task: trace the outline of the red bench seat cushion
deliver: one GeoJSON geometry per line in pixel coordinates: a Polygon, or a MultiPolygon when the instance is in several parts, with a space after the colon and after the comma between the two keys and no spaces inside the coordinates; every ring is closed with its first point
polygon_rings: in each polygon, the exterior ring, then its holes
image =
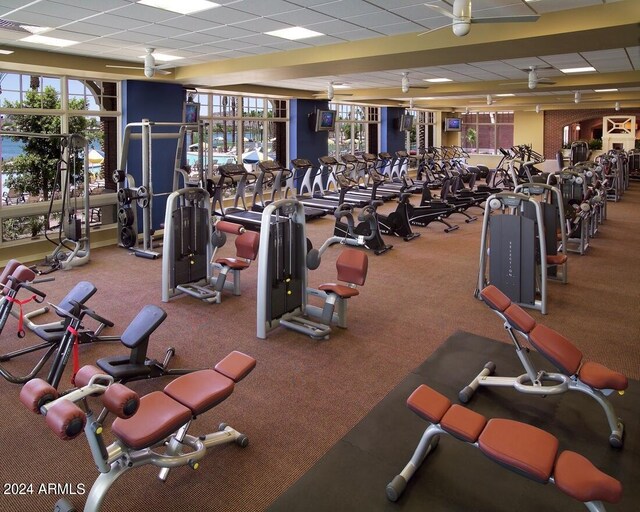
{"type": "Polygon", "coordinates": [[[578,373],[578,376],[582,382],[596,389],[612,389],[618,391],[626,390],[628,386],[628,380],[626,376],[618,372],[611,370],[603,365],[593,362],[585,362],[581,367],[578,373]]]}
{"type": "Polygon", "coordinates": [[[597,469],[588,459],[574,452],[565,451],[560,454],[557,460],[554,472],[555,485],[563,492],[579,501],[585,502],[594,501],[603,501],[616,504],[621,498],[622,492],[622,486],[619,481],[597,469]]]}
{"type": "Polygon", "coordinates": [[[491,418],[477,440],[481,451],[490,458],[514,471],[534,480],[543,483],[547,482],[552,472],[558,449],[558,440],[552,435],[536,427],[512,420],[499,418],[491,418]]]}

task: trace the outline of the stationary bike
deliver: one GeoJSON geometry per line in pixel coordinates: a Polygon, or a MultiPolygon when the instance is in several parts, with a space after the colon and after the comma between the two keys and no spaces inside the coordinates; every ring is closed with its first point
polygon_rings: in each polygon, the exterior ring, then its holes
{"type": "MultiPolygon", "coordinates": [[[[334,236],[345,238],[358,238],[363,237],[365,241],[365,248],[372,250],[375,255],[379,255],[391,249],[394,246],[385,244],[380,233],[380,228],[376,211],[377,207],[384,203],[379,200],[374,200],[362,208],[358,216],[359,223],[351,229],[347,224],[341,220],[340,216],[336,214],[336,223],[334,227],[334,236]]],[[[342,199],[348,190],[358,186],[358,182],[350,177],[344,172],[336,172],[335,176],[340,188],[340,204],[337,211],[349,206],[344,203],[342,199]]]]}
{"type": "MultiPolygon", "coordinates": [[[[398,201],[397,209],[387,215],[377,213],[377,218],[380,232],[385,235],[391,235],[401,237],[406,241],[409,241],[420,236],[419,233],[413,232],[409,220],[409,212],[408,214],[409,204],[410,192],[401,192],[398,201]]],[[[373,183],[373,190],[386,181],[384,175],[380,173],[378,168],[374,165],[369,167],[369,176],[373,183]]]]}

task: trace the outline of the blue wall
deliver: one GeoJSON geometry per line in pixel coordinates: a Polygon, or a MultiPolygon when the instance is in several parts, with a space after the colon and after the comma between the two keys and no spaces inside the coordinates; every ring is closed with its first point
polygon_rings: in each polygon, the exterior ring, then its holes
{"type": "Polygon", "coordinates": [[[396,151],[405,149],[405,132],[400,130],[400,122],[401,116],[405,113],[405,109],[400,107],[389,107],[385,108],[382,108],[382,130],[381,151],[387,151],[394,155],[396,151]]]}
{"type": "MultiPolygon", "coordinates": [[[[184,98],[184,90],[181,85],[147,81],[125,81],[122,88],[123,108],[123,132],[126,124],[139,122],[143,119],[158,122],[181,122],[184,98]]],[[[151,167],[153,190],[154,194],[172,192],[175,156],[177,139],[152,140],[152,162],[151,167]]],[[[142,175],[142,149],[140,140],[131,140],[129,147],[129,152],[127,160],[127,172],[134,177],[136,186],[141,185],[142,175]]],[[[152,227],[157,230],[164,221],[167,196],[153,197],[152,227]]],[[[152,133],[170,132],[175,133],[180,127],[152,127],[152,133]]],[[[141,132],[138,128],[134,132],[141,132]]]]}
{"type": "MultiPolygon", "coordinates": [[[[315,113],[317,109],[328,109],[328,102],[325,100],[311,100],[293,99],[290,103],[290,116],[291,121],[290,132],[290,155],[291,159],[300,158],[304,158],[309,160],[317,166],[319,158],[327,155],[328,147],[328,132],[324,131],[318,132],[315,131],[315,113]]],[[[296,183],[303,178],[301,176],[296,176],[296,183]]]]}

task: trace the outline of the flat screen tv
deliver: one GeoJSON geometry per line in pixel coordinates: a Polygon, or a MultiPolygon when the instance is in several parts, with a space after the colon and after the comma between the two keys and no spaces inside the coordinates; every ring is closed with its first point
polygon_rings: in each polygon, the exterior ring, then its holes
{"type": "Polygon", "coordinates": [[[403,131],[411,131],[413,126],[414,116],[410,114],[404,114],[401,116],[400,125],[400,130],[403,131]]]}
{"type": "Polygon", "coordinates": [[[445,131],[461,131],[461,118],[445,118],[445,131]]]}
{"type": "Polygon", "coordinates": [[[332,131],[335,129],[335,125],[337,114],[337,110],[316,110],[316,122],[315,131],[332,131]]]}
{"type": "Polygon", "coordinates": [[[183,108],[183,122],[188,123],[197,123],[199,120],[200,107],[200,103],[192,102],[185,102],[183,108]]]}

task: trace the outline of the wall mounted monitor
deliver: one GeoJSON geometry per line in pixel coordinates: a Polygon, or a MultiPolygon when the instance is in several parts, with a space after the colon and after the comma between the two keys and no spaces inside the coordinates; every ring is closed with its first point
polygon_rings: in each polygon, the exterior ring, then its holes
{"type": "Polygon", "coordinates": [[[199,121],[200,107],[200,103],[192,102],[185,102],[183,106],[183,122],[188,123],[196,123],[199,121]]]}
{"type": "Polygon", "coordinates": [[[410,114],[404,114],[401,116],[400,123],[400,130],[403,131],[411,131],[413,126],[414,116],[410,114]]]}
{"type": "Polygon", "coordinates": [[[316,124],[315,131],[333,131],[335,128],[335,124],[337,116],[337,110],[316,110],[316,124]]]}
{"type": "Polygon", "coordinates": [[[462,126],[461,118],[445,118],[445,131],[461,131],[461,124],[462,126]]]}

